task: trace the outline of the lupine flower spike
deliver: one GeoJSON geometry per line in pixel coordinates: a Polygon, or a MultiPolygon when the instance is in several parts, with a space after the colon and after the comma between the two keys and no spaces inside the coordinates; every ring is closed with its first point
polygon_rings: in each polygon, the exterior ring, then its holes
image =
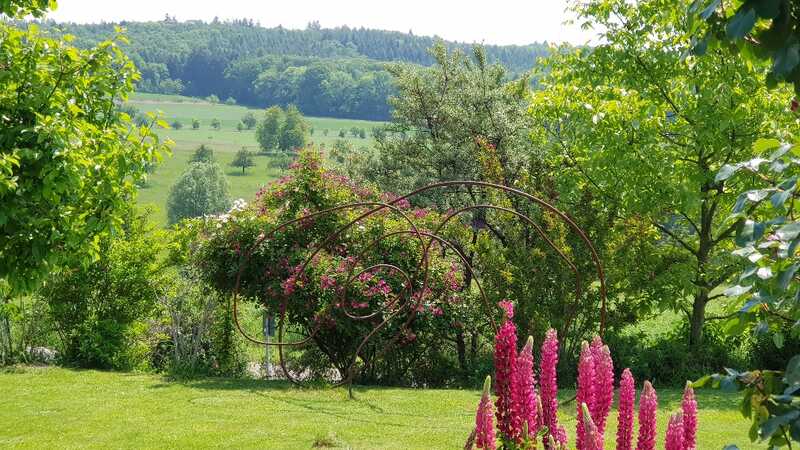
{"type": "Polygon", "coordinates": [[[527,427],[528,435],[535,435],[538,430],[538,413],[537,398],[535,388],[535,382],[533,356],[532,352],[533,342],[533,338],[529,336],[525,345],[517,357],[515,375],[515,386],[514,393],[517,397],[515,400],[516,409],[520,415],[523,427],[527,427]]]}
{"type": "Polygon", "coordinates": [[[595,400],[595,396],[594,392],[595,382],[594,360],[591,349],[588,343],[584,341],[582,344],[582,348],[579,361],[577,385],[577,395],[576,402],[578,406],[577,411],[576,444],[578,450],[587,450],[591,447],[587,443],[588,439],[586,435],[584,412],[584,407],[589,413],[588,405],[593,404],[595,400]]]}
{"type": "Polygon", "coordinates": [[[540,423],[548,428],[550,435],[556,440],[559,427],[557,416],[558,402],[557,395],[558,391],[557,382],[557,370],[559,346],[556,330],[552,329],[547,331],[546,336],[541,348],[540,375],[540,389],[542,412],[540,423]]]}
{"type": "Polygon", "coordinates": [[[522,420],[516,409],[515,400],[518,396],[515,392],[516,388],[514,381],[517,357],[517,341],[516,328],[512,320],[513,314],[513,305],[509,301],[504,301],[499,304],[506,312],[506,318],[495,338],[494,364],[495,368],[495,392],[498,397],[495,404],[499,432],[508,438],[517,441],[520,437],[522,420]]]}
{"type": "Polygon", "coordinates": [[[603,437],[592,419],[589,409],[586,403],[581,403],[581,415],[583,423],[583,429],[585,430],[584,443],[584,448],[587,450],[603,450],[604,446],[604,442],[603,437]]]}
{"type": "Polygon", "coordinates": [[[637,450],[655,450],[656,436],[657,394],[649,381],[645,381],[643,390],[640,399],[638,419],[639,421],[639,432],[637,444],[637,450]]]}
{"type": "Polygon", "coordinates": [[[484,385],[484,390],[478,408],[476,415],[475,442],[478,449],[488,450],[495,450],[496,448],[493,414],[493,407],[490,394],[491,384],[491,377],[487,376],[484,385]]]}
{"type": "Polygon", "coordinates": [[[682,401],[683,425],[683,446],[682,450],[695,450],[696,446],[697,416],[697,404],[692,386],[690,382],[687,382],[682,401]]]}
{"type": "Polygon", "coordinates": [[[590,412],[600,434],[604,434],[607,418],[613,404],[614,396],[614,367],[609,348],[603,343],[600,337],[595,337],[591,345],[591,349],[595,367],[594,402],[587,405],[590,407],[590,412]]]}
{"type": "Polygon", "coordinates": [[[616,450],[631,450],[632,446],[633,420],[635,397],[635,381],[630,371],[627,367],[622,374],[620,382],[619,394],[618,417],[617,441],[616,450]]]}
{"type": "Polygon", "coordinates": [[[684,440],[684,426],[682,413],[679,412],[674,414],[670,417],[666,434],[665,450],[683,450],[684,440]]]}

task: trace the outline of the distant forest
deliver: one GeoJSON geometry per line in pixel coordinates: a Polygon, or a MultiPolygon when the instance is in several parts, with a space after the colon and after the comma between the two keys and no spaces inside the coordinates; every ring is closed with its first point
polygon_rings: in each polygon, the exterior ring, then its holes
{"type": "MultiPolygon", "coordinates": [[[[438,39],[399,32],[344,27],[323,30],[316,21],[303,30],[291,30],[280,27],[264,28],[249,20],[203,22],[199,21],[178,22],[168,17],[162,22],[129,22],[82,25],[47,22],[39,25],[52,31],[73,34],[77,46],[90,46],[113,35],[115,26],[123,26],[130,43],[125,49],[143,75],[138,91],[204,97],[214,94],[222,100],[233,98],[237,103],[258,107],[294,104],[306,115],[382,120],[390,118],[390,108],[386,100],[394,93],[392,77],[387,70],[387,62],[415,64],[425,66],[434,63],[427,51],[438,39]]],[[[513,76],[522,74],[534,66],[538,57],[546,55],[549,47],[544,43],[522,46],[485,46],[488,61],[503,64],[513,76]]],[[[448,48],[470,52],[471,44],[443,41],[448,48]]]]}

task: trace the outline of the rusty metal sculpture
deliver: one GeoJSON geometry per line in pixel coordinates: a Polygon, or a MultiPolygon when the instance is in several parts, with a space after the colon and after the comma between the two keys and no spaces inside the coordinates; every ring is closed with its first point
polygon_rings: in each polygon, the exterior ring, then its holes
{"type": "MultiPolygon", "coordinates": [[[[318,328],[312,330],[308,337],[292,342],[284,341],[287,326],[286,315],[287,298],[283,298],[277,328],[277,342],[265,342],[248,335],[241,326],[238,317],[238,305],[242,276],[250,258],[259,245],[273,237],[277,232],[299,223],[345,210],[366,210],[355,218],[317,243],[300,267],[299,274],[303,274],[314,257],[362,220],[374,214],[387,211],[402,218],[410,226],[407,230],[391,232],[368,244],[356,258],[359,262],[368,251],[384,240],[396,236],[406,236],[418,240],[423,252],[415,272],[409,273],[390,263],[373,264],[356,271],[354,266],[350,268],[346,284],[350,285],[361,274],[377,270],[391,270],[403,276],[405,288],[381,309],[367,314],[357,314],[344,308],[345,316],[352,320],[363,321],[378,318],[384,313],[383,319],[361,340],[354,353],[346,374],[336,385],[351,384],[355,374],[358,355],[373,336],[405,312],[404,326],[409,326],[415,315],[413,297],[421,298],[420,292],[414,292],[414,287],[421,279],[421,293],[426,291],[429,280],[429,262],[434,244],[450,250],[461,260],[475,284],[492,327],[496,330],[497,326],[486,295],[478,277],[468,259],[456,245],[439,235],[447,223],[465,213],[478,210],[492,210],[511,214],[535,230],[545,243],[570,267],[576,278],[575,301],[582,296],[580,273],[575,264],[547,235],[543,229],[528,216],[510,208],[488,204],[480,204],[464,207],[446,214],[440,224],[432,231],[420,230],[409,216],[397,205],[402,202],[424,193],[441,188],[465,188],[496,190],[532,203],[554,215],[576,233],[589,251],[599,282],[600,306],[600,335],[604,331],[606,319],[606,289],[604,271],[596,249],[586,234],[568,215],[547,202],[520,190],[502,185],[477,181],[452,181],[432,184],[387,202],[369,201],[347,204],[311,213],[281,224],[261,235],[251,247],[245,251],[236,277],[233,304],[234,321],[239,332],[251,343],[278,347],[280,365],[286,377],[294,384],[301,384],[301,380],[287,370],[284,348],[307,345],[318,332],[318,328]]],[[[386,352],[400,337],[398,333],[381,352],[386,352]]],[[[565,329],[574,317],[576,311],[572,308],[565,329]]]]}

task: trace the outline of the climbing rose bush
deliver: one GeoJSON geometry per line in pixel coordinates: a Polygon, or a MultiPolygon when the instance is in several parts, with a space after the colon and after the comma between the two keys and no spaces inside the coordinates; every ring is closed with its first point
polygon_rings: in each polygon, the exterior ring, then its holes
{"type": "MultiPolygon", "coordinates": [[[[504,313],[504,320],[495,337],[495,385],[494,423],[490,395],[491,376],[487,378],[476,416],[476,428],[468,439],[465,448],[519,450],[542,448],[549,450],[565,450],[569,448],[580,450],[603,450],[605,441],[605,427],[614,399],[615,382],[613,360],[609,349],[598,336],[591,343],[583,342],[579,362],[577,383],[575,448],[570,446],[565,428],[558,424],[557,413],[558,408],[556,371],[559,343],[555,330],[549,330],[541,349],[539,379],[537,385],[532,353],[533,340],[530,336],[521,351],[517,352],[516,328],[513,322],[513,304],[507,300],[499,304],[504,313]]],[[[687,383],[680,410],[671,415],[663,441],[665,450],[692,450],[696,449],[697,405],[691,384],[687,383]]],[[[618,428],[616,432],[616,449],[631,450],[633,443],[635,397],[635,380],[627,367],[622,373],[619,384],[618,428]]],[[[655,450],[657,445],[656,421],[658,404],[657,394],[650,381],[645,381],[639,402],[636,450],[655,450]]]]}
{"type": "MultiPolygon", "coordinates": [[[[383,321],[389,319],[358,353],[359,368],[371,378],[359,381],[418,384],[448,384],[449,379],[431,379],[438,374],[425,373],[425,364],[437,362],[443,377],[455,373],[448,361],[435,361],[435,353],[443,340],[451,339],[458,328],[486,318],[484,310],[461,289],[464,275],[452,253],[444,254],[438,245],[432,245],[427,286],[423,288],[424,273],[417,270],[424,249],[417,236],[404,234],[381,238],[388,234],[409,230],[410,224],[401,214],[405,214],[422,231],[431,231],[439,222],[442,216],[431,210],[412,209],[406,200],[393,204],[400,212],[387,210],[359,219],[363,213],[374,206],[363,206],[305,218],[317,212],[356,202],[389,202],[397,198],[394,194],[377,192],[323,166],[321,157],[316,151],[308,150],[301,153],[287,175],[262,189],[253,203],[238,205],[228,213],[196,220],[189,224],[186,241],[192,261],[212,285],[226,294],[235,292],[237,275],[241,272],[238,298],[259,304],[273,316],[286,318],[288,334],[285,341],[296,341],[307,336],[322,356],[313,358],[321,371],[333,366],[343,377],[363,339],[383,321]],[[311,257],[317,245],[352,221],[356,222],[311,257]],[[368,268],[380,263],[390,263],[395,267],[368,268]],[[297,221],[283,229],[278,226],[292,220],[297,221]],[[403,273],[414,279],[411,286],[403,273]]],[[[440,233],[455,239],[468,228],[455,221],[440,233]]]]}

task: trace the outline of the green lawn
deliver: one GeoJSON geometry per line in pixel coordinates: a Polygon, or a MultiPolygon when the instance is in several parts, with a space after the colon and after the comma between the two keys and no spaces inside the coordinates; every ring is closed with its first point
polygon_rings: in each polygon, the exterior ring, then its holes
{"type": "MultiPolygon", "coordinates": [[[[0,374],[0,447],[27,448],[201,448],[216,447],[287,449],[311,448],[316,440],[333,434],[341,447],[364,449],[460,449],[474,421],[474,409],[480,393],[472,390],[421,390],[386,388],[356,388],[354,400],[348,400],[344,389],[295,389],[285,383],[248,380],[207,379],[189,382],[171,382],[155,375],[72,370],[57,368],[25,368],[0,374]]],[[[761,448],[749,445],[746,423],[736,409],[736,397],[705,390],[697,392],[700,406],[698,449],[721,449],[724,444],[736,442],[741,449],[761,448]]],[[[659,431],[662,442],[668,412],[679,406],[679,390],[661,390],[659,431]]],[[[563,419],[572,434],[574,428],[573,414],[565,414],[563,419]]],[[[613,448],[612,432],[608,432],[607,448],[613,448]]],[[[612,414],[609,430],[616,430],[616,425],[612,414]]]]}
{"type": "MultiPolygon", "coordinates": [[[[139,205],[148,205],[154,208],[153,222],[159,225],[166,224],[166,201],[171,186],[184,170],[193,151],[203,143],[214,149],[216,158],[227,174],[232,198],[243,198],[250,202],[259,188],[280,175],[279,171],[267,168],[268,156],[255,156],[256,166],[247,169],[243,175],[241,169],[229,166],[238,150],[245,147],[255,152],[259,150],[254,130],[236,131],[236,125],[248,111],[253,111],[259,120],[264,116],[262,110],[251,110],[244,107],[210,103],[187,97],[152,94],[135,94],[128,103],[143,111],[161,111],[169,124],[178,119],[183,125],[183,129],[160,129],[156,131],[161,138],[174,140],[173,157],[167,157],[150,177],[148,185],[139,190],[139,205]],[[219,131],[212,129],[210,123],[213,118],[219,119],[222,125],[219,131]],[[202,126],[196,131],[191,128],[191,118],[199,119],[202,126]]],[[[338,138],[339,129],[349,130],[354,126],[368,130],[383,123],[358,120],[306,117],[315,134],[310,138],[315,144],[329,146],[338,138]],[[327,128],[328,136],[322,135],[327,128]]],[[[371,146],[374,142],[369,136],[365,139],[355,138],[349,135],[345,138],[356,146],[371,146]]]]}

